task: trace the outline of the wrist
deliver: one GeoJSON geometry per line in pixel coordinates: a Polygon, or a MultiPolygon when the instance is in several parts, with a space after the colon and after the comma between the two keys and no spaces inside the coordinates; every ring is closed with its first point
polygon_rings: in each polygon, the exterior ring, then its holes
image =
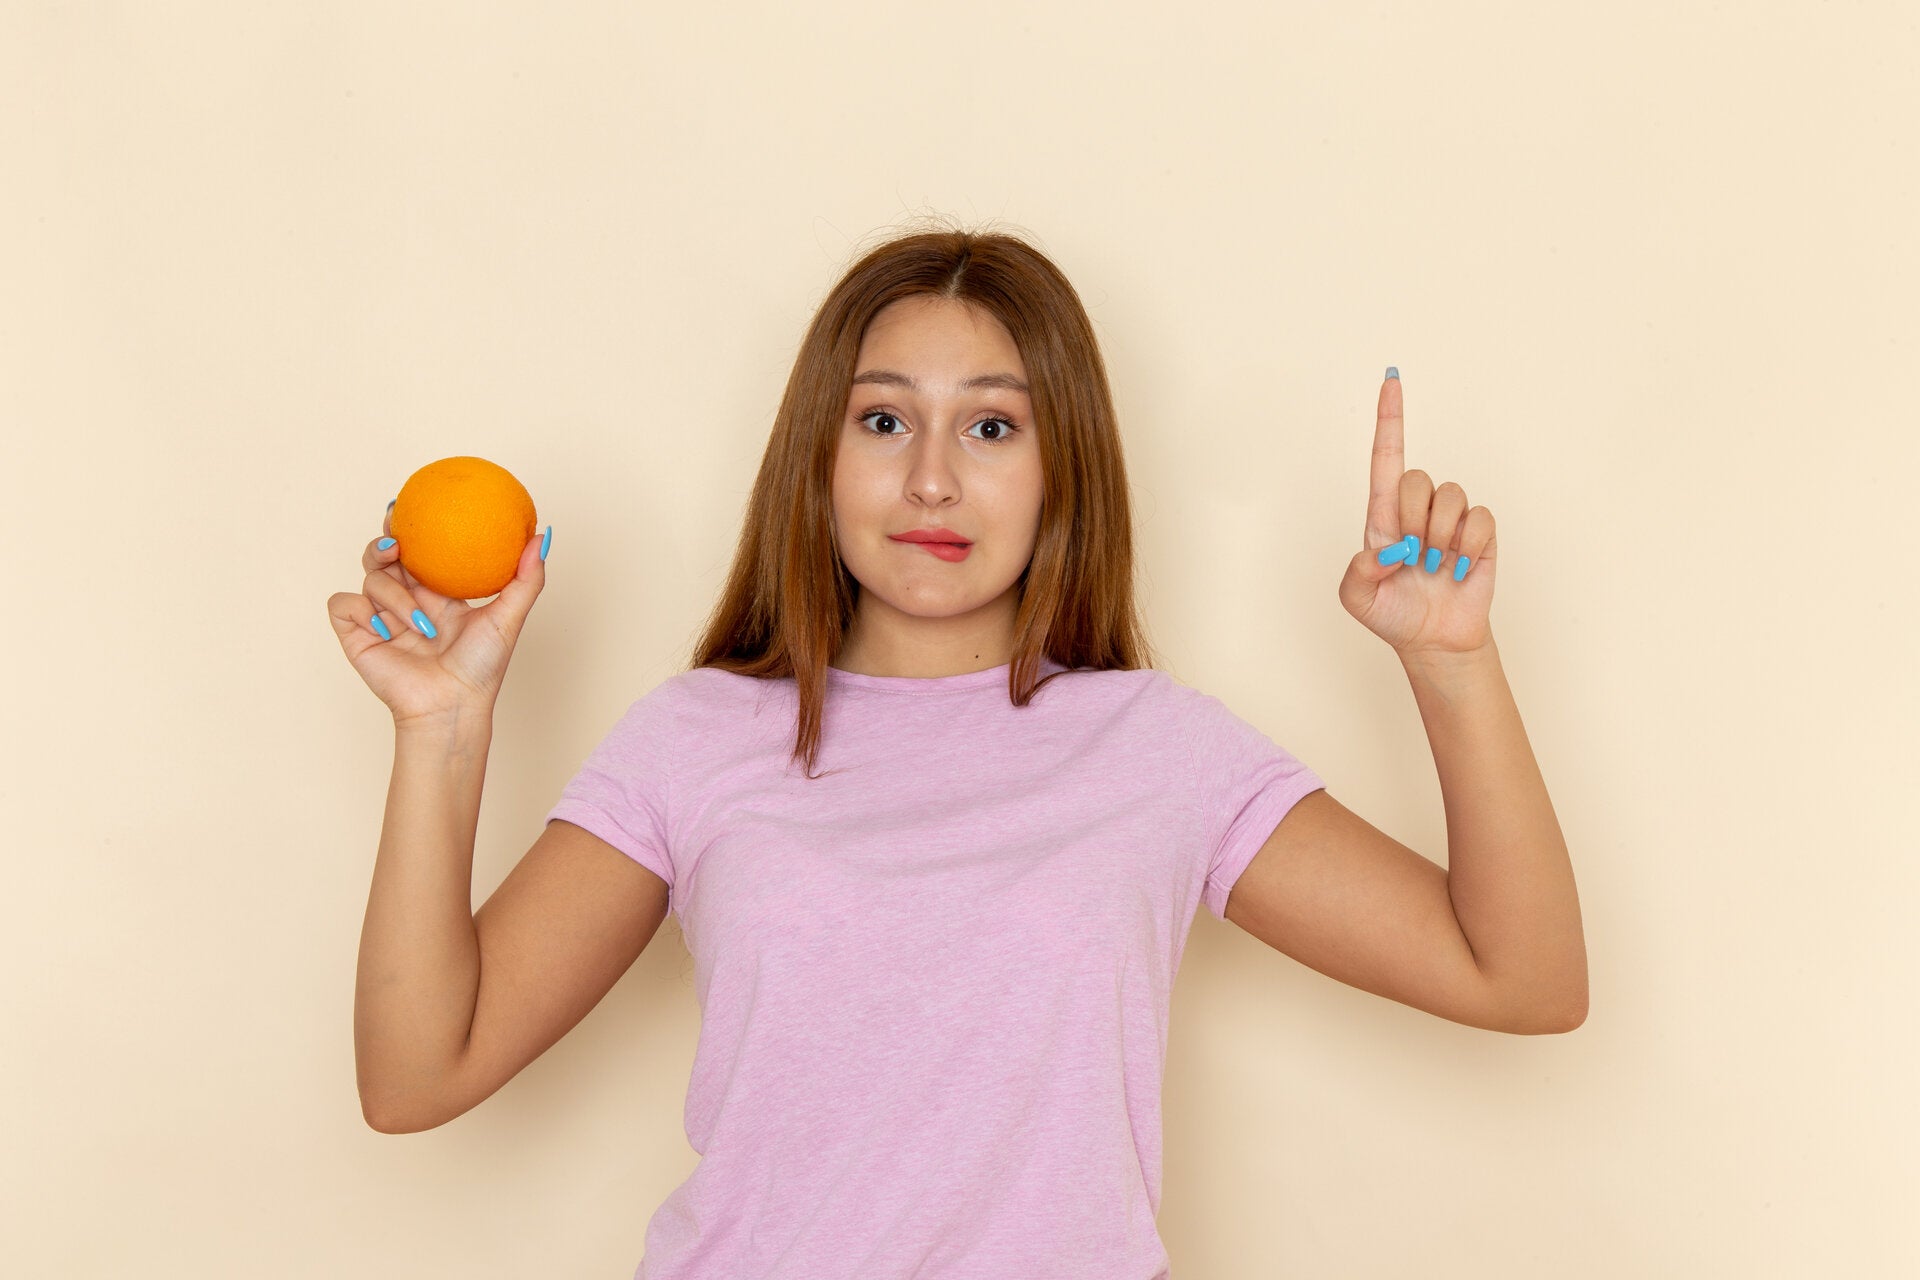
{"type": "Polygon", "coordinates": [[[450,742],[491,738],[493,707],[491,703],[470,703],[426,713],[393,716],[396,737],[450,742]]]}
{"type": "Polygon", "coordinates": [[[1396,654],[1409,675],[1439,675],[1500,665],[1500,659],[1493,640],[1490,636],[1484,644],[1468,650],[1395,650],[1396,654]]]}

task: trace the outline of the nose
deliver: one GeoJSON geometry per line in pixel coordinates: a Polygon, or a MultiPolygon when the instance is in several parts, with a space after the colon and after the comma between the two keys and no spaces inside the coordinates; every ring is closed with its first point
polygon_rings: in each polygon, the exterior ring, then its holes
{"type": "Polygon", "coordinates": [[[959,446],[937,438],[938,433],[923,434],[906,452],[909,459],[905,485],[907,494],[930,506],[944,505],[958,500],[960,488],[959,477],[948,449],[958,451],[959,446]]]}

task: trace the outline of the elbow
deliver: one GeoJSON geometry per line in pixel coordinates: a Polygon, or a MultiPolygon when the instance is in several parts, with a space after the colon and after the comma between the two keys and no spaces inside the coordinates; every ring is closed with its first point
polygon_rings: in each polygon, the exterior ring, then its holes
{"type": "Polygon", "coordinates": [[[1576,1030],[1584,1023],[1586,1015],[1584,1010],[1569,1016],[1563,1016],[1543,1029],[1542,1034],[1565,1034],[1576,1030]]]}
{"type": "Polygon", "coordinates": [[[1563,1034],[1578,1029],[1585,1022],[1588,1012],[1588,997],[1584,987],[1574,1001],[1562,1003],[1541,1018],[1534,1029],[1534,1034],[1563,1034]]]}
{"type": "Polygon", "coordinates": [[[381,1133],[394,1133],[407,1131],[405,1127],[397,1124],[391,1100],[369,1085],[363,1074],[359,1082],[358,1094],[363,1120],[371,1130],[381,1133]]]}
{"type": "Polygon", "coordinates": [[[1574,999],[1560,999],[1550,1002],[1537,1001],[1518,1007],[1510,1006],[1508,1015],[1496,1028],[1517,1035],[1547,1035],[1568,1033],[1580,1027],[1586,1020],[1588,1009],[1586,992],[1583,988],[1574,999]]]}
{"type": "Polygon", "coordinates": [[[1586,957],[1583,950],[1580,959],[1580,967],[1578,984],[1570,999],[1566,1001],[1563,1010],[1565,1021],[1560,1030],[1564,1032],[1575,1030],[1585,1022],[1589,1011],[1589,998],[1590,986],[1587,975],[1586,957]]]}
{"type": "Polygon", "coordinates": [[[1578,1029],[1586,1021],[1589,1009],[1589,984],[1584,950],[1578,958],[1578,966],[1549,991],[1541,993],[1541,998],[1534,1003],[1535,1034],[1562,1034],[1578,1029]]]}
{"type": "Polygon", "coordinates": [[[365,1121],[373,1131],[385,1134],[404,1134],[421,1132],[437,1127],[440,1122],[423,1123],[370,1114],[364,1114],[365,1121]]]}
{"type": "Polygon", "coordinates": [[[357,1091],[364,1123],[373,1131],[386,1134],[416,1133],[439,1127],[456,1117],[461,1112],[449,1108],[444,1093],[436,1090],[403,1087],[389,1080],[371,1078],[364,1070],[357,1080],[357,1091]]]}
{"type": "Polygon", "coordinates": [[[362,1101],[362,1118],[371,1130],[385,1134],[403,1134],[420,1132],[437,1127],[446,1119],[423,1120],[419,1115],[408,1115],[396,1109],[372,1105],[363,1096],[362,1101]]]}

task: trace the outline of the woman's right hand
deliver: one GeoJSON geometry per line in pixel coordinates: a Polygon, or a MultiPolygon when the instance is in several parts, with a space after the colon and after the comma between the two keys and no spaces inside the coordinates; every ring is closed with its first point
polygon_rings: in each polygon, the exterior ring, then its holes
{"type": "MultiPolygon", "coordinates": [[[[399,544],[381,550],[376,539],[365,545],[361,564],[367,572],[362,594],[339,592],[328,599],[328,611],[347,659],[378,698],[392,711],[396,725],[410,720],[449,718],[475,707],[490,713],[504,679],[506,668],[529,611],[543,589],[545,577],[541,548],[551,535],[550,525],[545,536],[534,538],[524,547],[514,577],[488,604],[477,606],[427,589],[399,564],[399,544]],[[371,625],[376,612],[392,637],[386,640],[371,625]],[[415,623],[416,608],[428,620],[425,631],[415,623]]],[[[390,535],[391,504],[382,524],[383,536],[390,535]]]]}

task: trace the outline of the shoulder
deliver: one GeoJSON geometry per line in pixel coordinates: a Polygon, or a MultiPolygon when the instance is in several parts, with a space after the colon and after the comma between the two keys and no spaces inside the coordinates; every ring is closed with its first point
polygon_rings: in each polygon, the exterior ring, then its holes
{"type": "Polygon", "coordinates": [[[731,741],[740,722],[753,718],[757,687],[769,684],[710,667],[673,672],[633,698],[605,734],[598,751],[631,761],[678,762],[693,744],[711,740],[731,741]]]}
{"type": "Polygon", "coordinates": [[[1167,673],[1156,672],[1161,678],[1151,686],[1155,694],[1171,712],[1190,722],[1217,726],[1243,720],[1224,700],[1167,673]]]}
{"type": "Polygon", "coordinates": [[[723,714],[762,696],[771,682],[742,676],[715,667],[695,667],[670,674],[632,702],[629,713],[681,719],[723,714]]]}
{"type": "Polygon", "coordinates": [[[1088,690],[1108,697],[1137,695],[1148,692],[1159,692],[1173,681],[1165,671],[1152,667],[1130,668],[1069,668],[1050,664],[1044,669],[1052,674],[1050,687],[1088,690]]]}
{"type": "Polygon", "coordinates": [[[1057,714],[1104,717],[1116,714],[1160,714],[1169,679],[1166,673],[1154,668],[1126,668],[1066,667],[1049,659],[1043,664],[1041,678],[1035,689],[1031,703],[1057,714]]]}
{"type": "Polygon", "coordinates": [[[1131,678],[1128,686],[1134,694],[1150,704],[1157,712],[1183,720],[1206,716],[1217,708],[1224,711],[1224,704],[1186,683],[1170,672],[1155,667],[1119,673],[1131,678]]]}
{"type": "Polygon", "coordinates": [[[1184,741],[1203,770],[1216,772],[1225,760],[1268,756],[1277,745],[1257,723],[1242,715],[1222,699],[1162,672],[1160,679],[1153,682],[1149,689],[1169,734],[1184,741]]]}
{"type": "Polygon", "coordinates": [[[751,677],[717,667],[694,667],[669,675],[635,703],[635,707],[647,706],[662,718],[670,718],[681,727],[709,727],[754,721],[769,715],[790,721],[797,705],[794,680],[751,677]]]}
{"type": "Polygon", "coordinates": [[[629,733],[658,730],[712,710],[727,699],[729,692],[727,681],[738,678],[712,668],[696,668],[670,674],[645,691],[632,698],[620,719],[619,728],[629,733]]]}

